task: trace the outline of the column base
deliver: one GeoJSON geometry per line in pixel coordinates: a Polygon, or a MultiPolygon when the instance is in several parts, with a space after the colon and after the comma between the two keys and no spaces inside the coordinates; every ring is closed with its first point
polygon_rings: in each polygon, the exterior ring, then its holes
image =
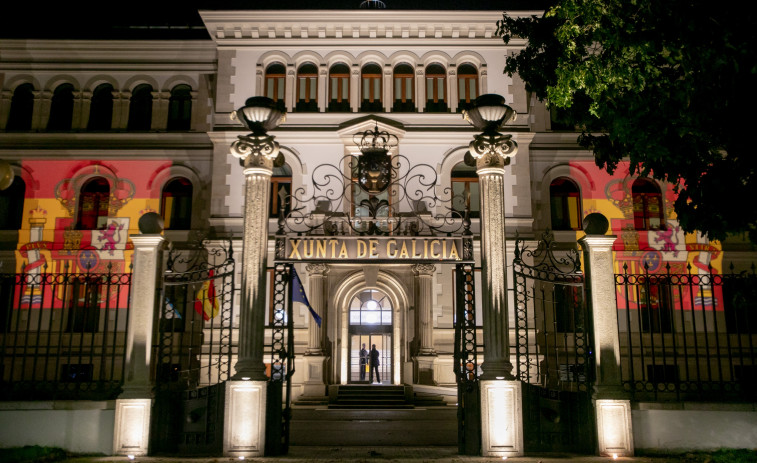
{"type": "Polygon", "coordinates": [[[324,379],[324,366],[326,363],[327,357],[322,355],[307,355],[303,357],[305,364],[305,380],[303,386],[303,396],[310,397],[324,397],[326,393],[326,385],[324,379]]]}
{"type": "Polygon", "coordinates": [[[480,380],[481,402],[482,444],[482,456],[512,457],[524,455],[522,407],[522,386],[520,381],[492,380],[480,380]]]}
{"type": "Polygon", "coordinates": [[[223,451],[224,456],[231,456],[236,457],[263,456],[265,449],[266,390],[268,381],[226,381],[224,424],[223,451]]]}
{"type": "Polygon", "coordinates": [[[415,365],[415,373],[414,378],[416,384],[429,385],[437,385],[435,378],[435,366],[437,358],[435,354],[426,355],[422,354],[413,358],[415,365]]]}
{"type": "Polygon", "coordinates": [[[116,399],[114,431],[113,452],[116,455],[124,455],[143,456],[148,454],[150,422],[150,418],[152,403],[152,399],[139,398],[132,398],[128,399],[116,399]]]}
{"type": "Polygon", "coordinates": [[[596,410],[598,447],[600,456],[609,456],[630,457],[634,455],[634,451],[630,400],[614,399],[597,399],[594,401],[596,410]]]}

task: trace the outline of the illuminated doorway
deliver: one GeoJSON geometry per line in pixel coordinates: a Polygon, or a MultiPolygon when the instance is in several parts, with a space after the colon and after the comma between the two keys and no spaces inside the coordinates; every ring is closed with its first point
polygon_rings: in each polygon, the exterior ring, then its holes
{"type": "Polygon", "coordinates": [[[372,382],[379,384],[392,384],[392,325],[393,321],[392,306],[388,297],[381,290],[365,290],[356,295],[351,301],[349,311],[349,335],[350,339],[349,350],[349,383],[368,384],[372,382]],[[378,353],[379,364],[377,376],[370,371],[370,351],[374,344],[378,353]],[[364,344],[367,353],[361,362],[361,351],[364,344]]]}

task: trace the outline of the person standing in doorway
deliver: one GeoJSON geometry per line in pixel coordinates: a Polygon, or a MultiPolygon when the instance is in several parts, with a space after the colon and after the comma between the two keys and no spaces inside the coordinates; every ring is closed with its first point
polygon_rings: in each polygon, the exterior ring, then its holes
{"type": "Polygon", "coordinates": [[[368,367],[368,352],[366,349],[366,345],[367,344],[363,343],[359,355],[359,375],[360,381],[365,381],[366,375],[366,371],[368,367]]]}
{"type": "Polygon", "coordinates": [[[376,347],[373,343],[370,353],[370,370],[369,379],[370,383],[373,383],[373,375],[375,369],[376,379],[376,383],[381,383],[380,375],[378,368],[380,364],[380,354],[376,347]]]}

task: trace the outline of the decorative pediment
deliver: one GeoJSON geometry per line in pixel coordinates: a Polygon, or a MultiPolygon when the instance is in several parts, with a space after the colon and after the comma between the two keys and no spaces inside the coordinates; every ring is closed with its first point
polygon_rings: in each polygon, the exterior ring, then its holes
{"type": "Polygon", "coordinates": [[[371,114],[365,116],[350,120],[340,124],[339,128],[336,132],[350,153],[356,155],[360,153],[359,148],[355,143],[353,138],[355,134],[374,130],[378,127],[378,131],[384,131],[391,135],[395,136],[400,143],[406,132],[403,124],[395,120],[371,114]]]}

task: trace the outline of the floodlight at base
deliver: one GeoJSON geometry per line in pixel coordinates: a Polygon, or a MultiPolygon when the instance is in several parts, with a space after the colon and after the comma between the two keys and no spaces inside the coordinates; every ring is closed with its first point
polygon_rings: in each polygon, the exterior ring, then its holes
{"type": "Polygon", "coordinates": [[[237,457],[241,460],[247,457],[260,456],[264,455],[265,439],[266,381],[249,381],[226,381],[224,424],[223,451],[225,456],[237,457]]]}
{"type": "Polygon", "coordinates": [[[509,457],[520,456],[524,455],[522,407],[522,387],[520,381],[500,380],[483,380],[480,382],[481,404],[482,456],[492,456],[509,457]]]}
{"type": "Polygon", "coordinates": [[[135,459],[135,455],[130,454],[128,456],[127,454],[127,458],[130,460],[134,460],[135,459]]]}
{"type": "Polygon", "coordinates": [[[599,454],[603,456],[611,456],[614,460],[618,457],[628,457],[633,456],[634,452],[632,425],[631,409],[629,400],[604,399],[596,399],[595,404],[597,423],[597,434],[599,454]]]}
{"type": "Polygon", "coordinates": [[[147,455],[149,439],[150,417],[152,399],[117,399],[116,404],[114,430],[113,453],[117,455],[125,455],[130,459],[139,456],[147,455]]]}

